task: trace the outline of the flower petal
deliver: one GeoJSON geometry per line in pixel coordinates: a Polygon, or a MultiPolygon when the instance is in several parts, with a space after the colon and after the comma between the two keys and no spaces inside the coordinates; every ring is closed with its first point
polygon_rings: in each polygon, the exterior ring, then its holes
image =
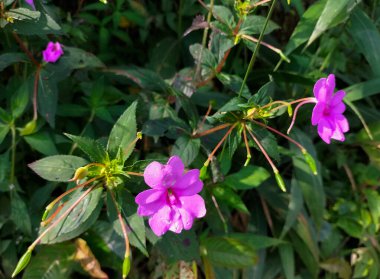
{"type": "Polygon", "coordinates": [[[203,199],[200,195],[195,195],[191,196],[188,196],[178,197],[181,202],[181,207],[182,209],[187,211],[190,215],[197,218],[201,218],[205,216],[206,212],[205,203],[203,199]]]}
{"type": "Polygon", "coordinates": [[[169,230],[174,232],[175,233],[181,233],[183,229],[183,224],[180,212],[179,211],[176,207],[175,209],[173,209],[174,214],[172,223],[170,227],[169,226],[169,230]]]}
{"type": "Polygon", "coordinates": [[[167,163],[167,165],[171,166],[172,170],[172,175],[176,178],[174,179],[178,179],[183,175],[184,169],[184,165],[180,157],[178,156],[173,156],[171,157],[170,157],[167,163]]]}
{"type": "Polygon", "coordinates": [[[202,190],[203,186],[203,182],[199,179],[200,173],[201,172],[197,169],[194,169],[190,170],[179,180],[177,182],[172,188],[175,193],[179,196],[190,196],[198,193],[202,190]]]}
{"type": "Polygon", "coordinates": [[[163,207],[149,219],[149,224],[152,230],[157,236],[161,236],[165,233],[167,232],[171,225],[173,220],[173,214],[172,209],[168,206],[166,205],[163,207]]]}
{"type": "Polygon", "coordinates": [[[148,216],[153,214],[160,210],[166,203],[166,190],[161,190],[151,189],[142,192],[137,195],[135,199],[135,202],[139,205],[137,213],[141,216],[148,216]]]}
{"type": "Polygon", "coordinates": [[[313,110],[312,115],[311,121],[313,126],[317,125],[323,115],[324,109],[325,111],[326,104],[322,102],[318,102],[315,106],[313,110]]]}
{"type": "Polygon", "coordinates": [[[336,115],[341,114],[345,111],[346,107],[344,103],[342,102],[335,105],[335,106],[331,108],[331,110],[330,114],[336,115]]]}
{"type": "Polygon", "coordinates": [[[337,123],[335,123],[336,125],[332,135],[331,138],[336,140],[343,141],[345,140],[345,137],[342,131],[341,130],[341,129],[337,123]]]}
{"type": "Polygon", "coordinates": [[[155,161],[151,163],[145,168],[144,173],[144,180],[146,184],[152,188],[162,188],[162,180],[164,179],[165,171],[164,173],[164,168],[165,166],[160,163],[155,161]]]}
{"type": "Polygon", "coordinates": [[[345,91],[341,90],[339,90],[339,92],[338,90],[332,98],[331,98],[330,102],[330,106],[333,107],[334,107],[339,104],[343,102],[343,98],[344,98],[346,94],[345,91]]]}
{"type": "Polygon", "coordinates": [[[328,102],[331,98],[334,92],[335,86],[335,77],[332,73],[326,78],[322,78],[320,79],[315,83],[313,91],[315,96],[319,103],[320,102],[328,102]]]}
{"type": "Polygon", "coordinates": [[[193,224],[194,220],[195,217],[189,212],[186,209],[182,208],[178,208],[179,211],[181,215],[181,219],[183,224],[183,228],[186,230],[192,229],[191,228],[193,224]]]}
{"type": "Polygon", "coordinates": [[[331,125],[327,118],[321,118],[321,119],[318,124],[318,133],[319,135],[322,139],[324,141],[328,144],[330,144],[331,140],[331,137],[333,133],[333,130],[331,125]]]}
{"type": "Polygon", "coordinates": [[[339,115],[335,117],[335,120],[337,124],[340,127],[341,131],[345,133],[345,132],[349,131],[349,124],[346,118],[342,115],[339,115]]]}

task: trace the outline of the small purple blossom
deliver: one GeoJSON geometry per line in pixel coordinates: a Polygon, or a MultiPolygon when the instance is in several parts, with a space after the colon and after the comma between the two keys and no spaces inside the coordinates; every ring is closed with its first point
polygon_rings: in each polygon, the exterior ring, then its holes
{"type": "Polygon", "coordinates": [[[25,0],[25,2],[33,8],[34,11],[35,9],[35,7],[34,0],[25,0]]]}
{"type": "Polygon", "coordinates": [[[64,52],[63,51],[60,43],[59,42],[53,43],[54,42],[49,42],[45,50],[42,52],[43,58],[44,61],[50,63],[54,63],[62,56],[64,52]]]}
{"type": "Polygon", "coordinates": [[[192,227],[194,219],[204,217],[206,213],[205,203],[202,197],[198,193],[203,189],[203,182],[199,179],[200,171],[197,169],[192,169],[184,173],[184,164],[178,156],[172,156],[165,165],[158,162],[152,162],[146,168],[144,172],[144,179],[147,185],[152,189],[146,190],[137,195],[135,200],[138,205],[138,214],[141,216],[149,216],[149,224],[154,233],[158,236],[165,234],[169,230],[179,234],[183,229],[188,230],[192,227]]]}
{"type": "Polygon", "coordinates": [[[331,74],[326,78],[321,78],[315,83],[313,91],[316,100],[316,104],[313,110],[311,120],[313,126],[318,125],[318,133],[323,140],[328,144],[334,139],[340,141],[344,141],[345,139],[344,133],[349,130],[349,125],[347,120],[343,114],[346,108],[343,99],[346,94],[343,90],[339,90],[334,95],[335,83],[335,76],[331,74]]]}

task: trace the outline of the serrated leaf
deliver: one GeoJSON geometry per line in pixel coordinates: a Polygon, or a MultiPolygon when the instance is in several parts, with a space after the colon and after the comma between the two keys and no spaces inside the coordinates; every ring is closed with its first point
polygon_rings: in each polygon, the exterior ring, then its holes
{"type": "Polygon", "coordinates": [[[80,149],[87,155],[92,162],[94,162],[105,163],[108,159],[108,155],[104,147],[98,142],[90,138],[82,137],[68,134],[64,134],[73,141],[78,147],[80,149]]]}
{"type": "Polygon", "coordinates": [[[80,157],[69,155],[55,155],[53,156],[47,157],[34,162],[28,165],[33,171],[43,178],[49,181],[55,181],[66,182],[72,178],[77,168],[87,165],[88,161],[80,157]]]}
{"type": "Polygon", "coordinates": [[[198,155],[201,143],[199,138],[192,138],[188,136],[184,135],[186,136],[180,136],[175,142],[171,151],[171,156],[176,155],[178,155],[182,160],[186,167],[187,166],[188,166],[193,162],[197,155],[198,155]]]}
{"type": "Polygon", "coordinates": [[[128,158],[132,152],[135,146],[134,142],[136,138],[137,134],[136,113],[137,102],[133,102],[127,109],[120,117],[116,122],[113,127],[110,133],[107,146],[107,150],[111,158],[115,158],[120,150],[122,152],[124,160],[128,158]]]}
{"type": "Polygon", "coordinates": [[[21,198],[16,191],[12,191],[11,194],[11,215],[10,217],[18,229],[27,235],[31,235],[32,232],[30,216],[29,217],[29,212],[24,201],[21,198]]]}
{"type": "Polygon", "coordinates": [[[224,236],[225,237],[216,236],[205,238],[201,243],[201,251],[204,251],[204,257],[206,257],[212,265],[223,267],[232,268],[243,268],[255,265],[258,259],[256,252],[244,243],[239,240],[232,237],[224,236]]]}
{"type": "Polygon", "coordinates": [[[59,153],[54,142],[51,135],[47,132],[46,131],[42,131],[40,132],[34,133],[30,135],[27,135],[23,137],[26,142],[34,149],[43,154],[47,156],[55,155],[59,153]]]}
{"type": "Polygon", "coordinates": [[[61,244],[51,245],[45,245],[40,248],[37,253],[32,259],[25,271],[22,278],[25,279],[65,279],[69,278],[73,267],[71,259],[75,251],[75,247],[73,243],[66,242],[61,244]]]}
{"type": "Polygon", "coordinates": [[[242,168],[239,172],[226,176],[226,177],[223,183],[236,190],[245,190],[257,187],[259,186],[266,180],[270,177],[270,173],[265,169],[261,167],[250,165],[242,168]]]}
{"type": "MultiPolygon", "coordinates": [[[[103,191],[103,187],[98,187],[90,192],[71,212],[42,238],[41,243],[48,244],[56,243],[66,241],[75,238],[84,232],[94,224],[98,217],[103,204],[101,199],[103,191]]],[[[66,210],[72,206],[83,193],[84,189],[78,189],[72,194],[54,219],[55,220],[64,214],[66,210]]],[[[45,229],[40,229],[41,234],[45,229]]],[[[57,207],[51,211],[52,213],[57,207]]]]}
{"type": "MultiPolygon", "coordinates": [[[[260,34],[264,27],[266,19],[266,17],[255,15],[251,15],[246,17],[241,26],[239,32],[239,34],[249,35],[256,34],[260,34]]],[[[264,34],[268,34],[280,27],[277,24],[270,20],[265,30],[264,34]]]]}

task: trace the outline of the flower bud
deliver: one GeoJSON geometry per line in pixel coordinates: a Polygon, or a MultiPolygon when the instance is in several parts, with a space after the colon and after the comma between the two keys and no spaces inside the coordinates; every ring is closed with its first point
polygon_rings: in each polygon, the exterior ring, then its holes
{"type": "Polygon", "coordinates": [[[36,121],[34,120],[32,120],[28,122],[24,127],[19,129],[21,137],[22,136],[24,136],[29,135],[35,132],[36,128],[36,121]]]}
{"type": "Polygon", "coordinates": [[[33,251],[28,249],[25,254],[21,257],[12,275],[12,279],[13,278],[23,270],[28,264],[30,260],[32,252],[33,251]]]}
{"type": "Polygon", "coordinates": [[[278,185],[283,192],[286,192],[286,189],[285,184],[283,179],[277,170],[276,172],[275,170],[275,178],[278,185]]]}
{"type": "Polygon", "coordinates": [[[85,165],[85,167],[79,167],[75,172],[74,177],[69,180],[69,181],[73,181],[80,180],[86,177],[88,173],[88,169],[85,165]]]}
{"type": "Polygon", "coordinates": [[[124,259],[123,263],[122,274],[123,279],[125,279],[128,275],[130,271],[130,267],[131,263],[129,255],[128,257],[127,255],[124,259]]]}
{"type": "Polygon", "coordinates": [[[307,151],[303,151],[303,154],[305,158],[305,160],[309,166],[314,175],[317,175],[317,169],[316,164],[314,159],[307,151]]]}

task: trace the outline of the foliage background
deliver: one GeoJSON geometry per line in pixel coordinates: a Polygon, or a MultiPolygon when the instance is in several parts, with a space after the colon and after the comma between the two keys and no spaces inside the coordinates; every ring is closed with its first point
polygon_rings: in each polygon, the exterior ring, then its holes
{"type": "MultiPolygon", "coordinates": [[[[199,220],[191,231],[177,235],[170,233],[158,240],[136,214],[133,195],[146,188],[139,178],[124,184],[119,191],[128,219],[143,240],[133,242],[131,278],[191,278],[195,275],[208,278],[380,278],[379,252],[380,200],[378,189],[380,178],[380,124],[379,99],[376,94],[380,92],[380,8],[378,1],[330,0],[312,1],[292,0],[290,5],[285,1],[277,1],[264,41],[282,50],[291,62],[278,64],[281,57],[262,45],[255,65],[247,80],[247,97],[259,92],[269,98],[285,100],[311,96],[314,82],[332,72],[337,76],[337,88],[346,90],[347,115],[351,128],[344,143],[326,144],[320,140],[310,121],[311,108],[305,107],[300,111],[292,137],[302,143],[317,160],[318,175],[314,177],[300,154],[285,140],[258,129],[258,135],[279,168],[287,186],[287,194],[279,190],[264,158],[252,143],[253,157],[249,166],[244,168],[245,148],[239,135],[229,137],[223,151],[218,152],[219,166],[213,163],[207,174],[202,194],[206,200],[208,212],[204,220],[199,220]]],[[[114,123],[127,107],[138,99],[136,119],[143,136],[128,162],[144,159],[165,160],[169,155],[179,154],[189,167],[201,168],[209,153],[224,133],[216,133],[198,140],[190,137],[206,113],[209,103],[213,104],[211,115],[235,97],[247,69],[254,45],[241,39],[234,47],[234,37],[213,33],[221,40],[204,45],[202,59],[198,63],[202,72],[195,74],[204,30],[195,30],[184,36],[197,14],[207,16],[207,11],[197,0],[151,1],[115,0],[105,4],[95,1],[35,1],[38,11],[33,11],[22,1],[4,0],[0,18],[0,93],[0,278],[9,278],[21,255],[37,235],[42,214],[47,203],[73,185],[45,181],[33,173],[27,165],[46,156],[61,154],[83,154],[63,133],[97,139],[104,144],[114,123]],[[38,78],[38,118],[35,128],[26,126],[33,118],[33,99],[37,69],[22,47],[27,48],[37,61],[41,61],[41,52],[50,40],[62,42],[65,54],[57,63],[44,66],[38,78]],[[233,46],[225,64],[210,82],[202,84],[215,71],[224,51],[233,46]]],[[[124,242],[106,207],[99,207],[99,219],[78,238],[56,244],[39,246],[22,278],[104,278],[101,269],[111,278],[119,277],[124,249],[124,242]],[[99,261],[95,274],[83,267],[77,255],[80,248],[92,262],[99,261]]],[[[217,0],[211,23],[218,28],[223,28],[220,18],[238,22],[233,1],[217,0]]],[[[268,2],[254,10],[253,14],[262,16],[252,28],[250,35],[258,37],[269,8],[268,2]]],[[[290,121],[285,114],[268,122],[284,133],[290,121]]],[[[212,127],[212,116],[203,128],[212,127]]]]}

